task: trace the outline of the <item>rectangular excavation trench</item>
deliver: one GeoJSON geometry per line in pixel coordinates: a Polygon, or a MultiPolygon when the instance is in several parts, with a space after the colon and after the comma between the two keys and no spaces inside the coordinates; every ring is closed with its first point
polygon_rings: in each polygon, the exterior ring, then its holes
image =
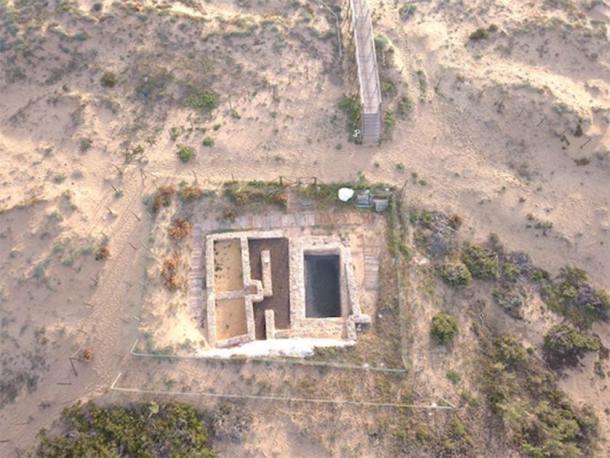
{"type": "Polygon", "coordinates": [[[265,310],[274,310],[275,329],[286,329],[290,328],[289,251],[289,243],[287,238],[271,238],[267,239],[248,239],[250,261],[251,279],[262,280],[261,252],[267,249],[270,253],[270,257],[272,284],[272,295],[264,298],[262,302],[253,303],[256,339],[261,340],[266,338],[265,317],[265,310]]]}
{"type": "Polygon", "coordinates": [[[226,240],[216,240],[214,243],[214,282],[216,292],[240,291],[244,288],[241,253],[241,243],[239,239],[230,239],[226,240]]]}
{"type": "Polygon", "coordinates": [[[233,299],[220,299],[216,300],[216,338],[219,340],[224,340],[248,334],[247,333],[247,321],[245,309],[245,301],[244,297],[240,297],[233,299]]]}
{"type": "Polygon", "coordinates": [[[341,317],[341,312],[340,269],[340,256],[337,254],[304,254],[305,268],[305,288],[306,318],[320,318],[341,317]]]}

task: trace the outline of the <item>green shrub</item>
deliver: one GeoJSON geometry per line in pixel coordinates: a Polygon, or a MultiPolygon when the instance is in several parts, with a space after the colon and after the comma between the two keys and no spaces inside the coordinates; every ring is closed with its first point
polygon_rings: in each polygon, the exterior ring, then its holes
{"type": "Polygon", "coordinates": [[[483,40],[489,38],[490,34],[498,31],[498,26],[494,24],[490,24],[486,29],[481,27],[477,29],[468,36],[471,41],[478,41],[483,40]]]}
{"type": "Polygon", "coordinates": [[[384,98],[388,98],[390,99],[397,95],[397,88],[395,83],[391,81],[383,81],[381,85],[382,85],[382,94],[384,98]]]}
{"type": "Polygon", "coordinates": [[[431,323],[431,329],[430,334],[435,341],[440,344],[450,344],[454,338],[458,333],[458,324],[455,318],[448,314],[443,312],[439,312],[433,317],[431,323]]]}
{"type": "Polygon", "coordinates": [[[462,261],[468,268],[474,278],[485,280],[495,280],[499,278],[499,263],[497,254],[491,250],[482,246],[472,245],[466,245],[462,252],[462,261]]]}
{"type": "Polygon", "coordinates": [[[386,133],[390,133],[392,130],[395,124],[395,120],[392,112],[390,111],[386,111],[383,118],[384,126],[386,133]]]}
{"type": "Polygon", "coordinates": [[[543,299],[551,308],[565,316],[576,325],[580,327],[589,327],[594,321],[608,321],[610,312],[610,297],[606,291],[595,289],[589,282],[587,272],[574,267],[567,266],[562,268],[557,278],[550,284],[543,288],[542,295],[543,299]]]}
{"type": "Polygon", "coordinates": [[[441,265],[438,270],[439,275],[446,284],[454,288],[462,288],[468,286],[472,280],[472,276],[466,265],[460,262],[448,262],[441,265]]]}
{"type": "Polygon", "coordinates": [[[338,106],[341,111],[346,115],[347,119],[347,127],[351,138],[353,134],[356,130],[360,129],[361,117],[361,107],[359,99],[357,96],[344,96],[339,102],[338,106]]]}
{"type": "Polygon", "coordinates": [[[508,367],[511,367],[519,363],[524,362],[527,358],[527,352],[523,345],[518,342],[513,338],[508,336],[504,336],[495,342],[497,358],[501,362],[508,367]]]}
{"type": "Polygon", "coordinates": [[[210,137],[205,137],[202,142],[203,146],[209,147],[213,147],[215,143],[213,139],[210,137]]]}
{"type": "Polygon", "coordinates": [[[402,119],[406,119],[412,109],[412,103],[408,96],[402,96],[399,100],[397,106],[397,112],[398,116],[402,119]]]}
{"type": "Polygon", "coordinates": [[[401,6],[399,10],[399,16],[402,21],[405,21],[409,19],[415,14],[416,10],[416,5],[412,4],[413,3],[408,3],[408,4],[401,6]]]}
{"type": "Polygon", "coordinates": [[[584,335],[568,324],[560,324],[551,328],[544,337],[544,349],[548,360],[553,366],[558,367],[568,364],[573,365],[587,352],[592,352],[600,350],[601,343],[598,337],[584,335]]]}
{"type": "Polygon", "coordinates": [[[524,290],[512,284],[509,284],[493,289],[492,296],[497,304],[501,306],[507,314],[515,318],[521,318],[521,311],[526,299],[526,294],[524,290]]]}
{"type": "Polygon", "coordinates": [[[514,263],[510,262],[504,262],[502,265],[502,277],[507,280],[511,282],[517,281],[520,275],[520,271],[518,267],[514,263]]]}
{"type": "Polygon", "coordinates": [[[446,372],[446,375],[447,379],[451,381],[451,383],[455,385],[459,383],[461,380],[461,376],[456,371],[450,370],[446,372]]]}
{"type": "Polygon", "coordinates": [[[187,106],[195,110],[199,111],[203,113],[208,113],[212,111],[217,108],[219,103],[218,96],[215,92],[206,90],[199,93],[188,98],[186,102],[187,106]]]}
{"type": "Polygon", "coordinates": [[[116,85],[118,81],[117,77],[115,73],[110,71],[105,71],[107,72],[104,72],[100,80],[102,86],[108,88],[112,88],[116,85]]]}
{"type": "Polygon", "coordinates": [[[185,163],[190,161],[195,155],[195,151],[192,147],[184,145],[180,145],[177,154],[180,160],[185,163]]]}
{"type": "Polygon", "coordinates": [[[190,456],[202,458],[213,457],[214,453],[208,446],[208,434],[204,416],[191,406],[177,403],[158,404],[152,402],[148,404],[138,404],[126,407],[118,406],[100,407],[92,403],[80,404],[64,409],[61,418],[63,433],[56,436],[48,436],[45,430],[41,431],[40,440],[35,455],[47,457],[123,456],[142,457],[190,456]]]}

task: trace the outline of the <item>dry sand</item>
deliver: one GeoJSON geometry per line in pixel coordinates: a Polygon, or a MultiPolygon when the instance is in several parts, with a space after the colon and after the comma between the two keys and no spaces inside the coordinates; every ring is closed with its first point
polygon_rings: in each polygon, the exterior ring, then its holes
{"type": "MultiPolygon", "coordinates": [[[[135,332],[143,274],[148,227],[141,200],[167,178],[218,182],[230,179],[273,179],[279,176],[316,176],[323,180],[353,179],[359,171],[369,178],[405,185],[410,202],[459,214],[474,239],[495,231],[508,247],[529,252],[537,264],[555,273],[566,262],[585,268],[598,285],[610,289],[610,76],[609,7],[606,1],[519,1],[417,2],[414,16],[401,21],[396,2],[371,1],[376,33],[385,36],[394,50],[392,67],[382,69],[412,101],[414,107],[406,120],[397,120],[390,138],[378,148],[363,148],[347,142],[344,121],[335,104],[346,90],[338,64],[331,18],[314,2],[288,7],[284,1],[238,2],[101,1],[102,11],[92,11],[94,1],[0,1],[0,291],[2,382],[18,388],[16,400],[0,409],[0,455],[7,456],[32,445],[37,430],[48,426],[66,404],[103,393],[111,382],[135,332]],[[200,115],[185,106],[185,99],[205,87],[220,93],[220,105],[212,114],[200,115]],[[67,358],[85,347],[93,350],[93,362],[76,364],[80,376],[75,378],[67,358]],[[193,145],[197,154],[192,162],[184,165],[176,158],[177,144],[193,145]],[[469,42],[470,32],[494,24],[499,28],[484,41],[469,42]],[[97,263],[91,254],[107,236],[111,258],[97,263]],[[103,88],[99,82],[104,71],[115,71],[118,81],[114,88],[103,88]],[[533,227],[532,220],[553,223],[547,236],[533,227]],[[214,138],[213,147],[200,146],[204,137],[214,138]],[[142,144],[143,154],[132,154],[142,144]]],[[[576,399],[610,405],[605,382],[597,380],[589,391],[590,367],[568,377],[563,386],[576,399]]],[[[268,450],[307,450],[291,439],[289,424],[268,443],[268,450]]],[[[610,331],[606,325],[594,329],[610,347],[610,331]]],[[[265,425],[258,425],[259,439],[265,435],[265,425]]],[[[610,437],[606,416],[602,433],[610,437]]]]}

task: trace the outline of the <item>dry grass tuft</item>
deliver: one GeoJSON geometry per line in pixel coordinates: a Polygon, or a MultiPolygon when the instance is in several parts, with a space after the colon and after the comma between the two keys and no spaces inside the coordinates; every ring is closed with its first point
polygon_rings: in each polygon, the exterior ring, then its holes
{"type": "Polygon", "coordinates": [[[187,220],[179,218],[176,218],[171,224],[168,229],[168,234],[171,239],[175,241],[180,241],[187,237],[191,233],[192,229],[192,224],[187,220]]]}
{"type": "Polygon", "coordinates": [[[178,290],[181,286],[181,282],[178,277],[177,273],[178,269],[179,259],[176,254],[172,254],[164,259],[161,271],[161,277],[162,277],[164,286],[170,291],[174,291],[178,290]]]}

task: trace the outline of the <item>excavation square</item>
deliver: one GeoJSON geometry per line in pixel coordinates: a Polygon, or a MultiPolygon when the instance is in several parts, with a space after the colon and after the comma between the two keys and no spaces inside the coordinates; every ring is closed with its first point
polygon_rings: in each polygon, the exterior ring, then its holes
{"type": "Polygon", "coordinates": [[[316,318],[341,317],[340,270],[340,259],[339,255],[333,254],[328,255],[304,254],[305,266],[306,304],[306,318],[316,318]]]}

